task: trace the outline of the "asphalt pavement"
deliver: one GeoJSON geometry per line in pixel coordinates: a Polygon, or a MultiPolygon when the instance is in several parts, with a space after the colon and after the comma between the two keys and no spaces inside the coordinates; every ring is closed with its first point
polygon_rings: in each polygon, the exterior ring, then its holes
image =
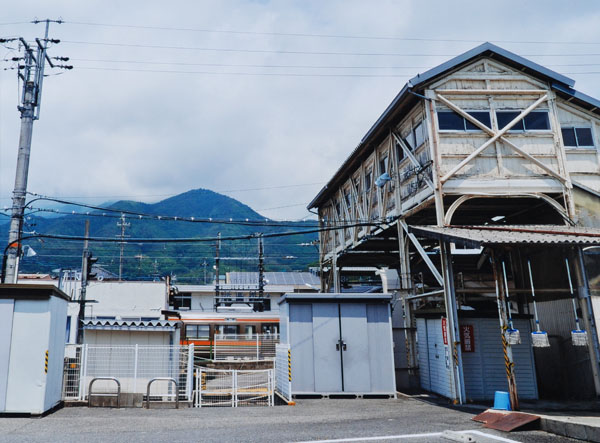
{"type": "Polygon", "coordinates": [[[427,442],[438,441],[517,442],[560,442],[577,441],[539,431],[507,433],[490,430],[471,420],[476,412],[470,413],[409,398],[392,399],[337,399],[299,400],[295,406],[222,408],[150,409],[121,409],[74,407],[61,409],[43,418],[22,418],[6,417],[0,418],[0,442],[127,442],[244,442],[365,441],[404,441],[427,442]]]}

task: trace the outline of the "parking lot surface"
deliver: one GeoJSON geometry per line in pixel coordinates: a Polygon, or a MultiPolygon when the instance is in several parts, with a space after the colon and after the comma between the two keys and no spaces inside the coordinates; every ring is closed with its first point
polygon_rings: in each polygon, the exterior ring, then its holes
{"type": "Polygon", "coordinates": [[[295,406],[181,409],[119,409],[79,407],[62,409],[42,418],[0,418],[0,442],[61,442],[65,441],[98,442],[188,442],[192,441],[213,442],[247,442],[360,441],[414,441],[419,442],[465,440],[467,436],[478,442],[538,442],[575,441],[539,431],[508,433],[490,430],[471,420],[474,414],[407,398],[394,399],[348,399],[299,400],[295,406]]]}

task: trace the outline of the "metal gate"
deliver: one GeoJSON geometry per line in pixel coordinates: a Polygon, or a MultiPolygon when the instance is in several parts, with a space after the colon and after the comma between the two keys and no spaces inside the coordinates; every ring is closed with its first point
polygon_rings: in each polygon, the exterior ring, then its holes
{"type": "Polygon", "coordinates": [[[195,373],[194,407],[210,407],[270,406],[274,406],[274,378],[272,369],[260,370],[222,370],[197,367],[195,373]]]}

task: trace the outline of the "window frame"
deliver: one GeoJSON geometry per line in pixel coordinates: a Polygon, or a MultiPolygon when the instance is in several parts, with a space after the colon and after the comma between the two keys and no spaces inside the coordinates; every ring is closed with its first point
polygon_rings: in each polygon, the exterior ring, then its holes
{"type": "MultiPolygon", "coordinates": [[[[485,133],[482,129],[477,128],[471,129],[472,128],[467,128],[467,124],[472,124],[466,118],[454,111],[450,109],[442,109],[436,111],[437,115],[437,123],[438,131],[444,133],[485,133]],[[440,125],[439,118],[440,113],[449,113],[454,114],[462,120],[463,124],[463,129],[441,129],[440,125]]],[[[492,110],[490,109],[485,110],[477,109],[469,109],[464,111],[491,129],[492,116],[491,114],[492,110]],[[475,112],[480,113],[487,113],[489,118],[489,125],[486,124],[486,122],[482,122],[474,116],[470,114],[475,112]]]]}
{"type": "MultiPolygon", "coordinates": [[[[532,110],[520,120],[523,129],[514,129],[514,126],[506,132],[513,133],[537,133],[535,132],[546,133],[552,131],[552,125],[550,120],[549,109],[541,109],[537,110],[532,110]],[[548,129],[528,129],[526,125],[526,118],[531,115],[537,113],[545,113],[547,124],[548,122],[548,129]]],[[[515,109],[495,109],[497,123],[498,121],[498,114],[503,112],[508,113],[516,113],[515,117],[519,115],[523,110],[515,109]]],[[[501,130],[505,127],[498,124],[498,129],[501,130]]],[[[508,124],[514,117],[507,122],[508,124]]]]}
{"type": "Polygon", "coordinates": [[[565,149],[578,150],[586,150],[584,149],[592,150],[597,150],[596,142],[593,129],[591,126],[580,126],[573,125],[569,126],[560,126],[561,132],[561,136],[565,149]],[[592,140],[593,145],[579,145],[577,133],[577,129],[586,129],[590,131],[590,136],[592,140]],[[577,145],[566,145],[564,140],[563,129],[572,129],[576,144],[577,145]]]}

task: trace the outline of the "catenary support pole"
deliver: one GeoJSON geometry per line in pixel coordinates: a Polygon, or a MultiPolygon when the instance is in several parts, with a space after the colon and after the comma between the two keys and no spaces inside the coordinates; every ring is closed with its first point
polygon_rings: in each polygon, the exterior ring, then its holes
{"type": "Polygon", "coordinates": [[[85,237],[82,257],[81,280],[81,287],[79,301],[79,309],[77,327],[77,344],[83,344],[83,323],[85,316],[86,293],[88,268],[89,264],[88,261],[89,255],[88,251],[89,243],[87,239],[89,236],[89,220],[85,220],[85,237]]]}
{"type": "Polygon", "coordinates": [[[580,247],[577,247],[573,254],[573,262],[575,271],[575,275],[578,288],[578,301],[583,315],[581,315],[587,335],[588,349],[596,393],[597,396],[600,396],[600,354],[598,346],[598,337],[594,322],[593,313],[591,308],[591,304],[589,288],[589,284],[585,270],[585,263],[583,253],[580,247]]]}
{"type": "Polygon", "coordinates": [[[445,242],[440,242],[440,248],[442,259],[442,267],[444,282],[444,297],[447,321],[448,345],[450,348],[450,368],[451,378],[454,394],[454,400],[456,403],[463,404],[465,400],[465,389],[463,372],[462,357],[460,345],[460,340],[458,316],[456,298],[454,287],[454,279],[452,265],[452,260],[450,248],[450,244],[445,242]]]}
{"type": "Polygon", "coordinates": [[[506,305],[504,293],[504,289],[502,277],[501,264],[496,261],[493,249],[491,252],[491,262],[496,289],[497,305],[499,313],[501,336],[506,373],[509,390],[509,394],[512,410],[519,410],[518,392],[516,383],[515,368],[512,350],[512,346],[508,342],[506,336],[506,331],[508,328],[508,316],[506,310],[506,305]]]}

